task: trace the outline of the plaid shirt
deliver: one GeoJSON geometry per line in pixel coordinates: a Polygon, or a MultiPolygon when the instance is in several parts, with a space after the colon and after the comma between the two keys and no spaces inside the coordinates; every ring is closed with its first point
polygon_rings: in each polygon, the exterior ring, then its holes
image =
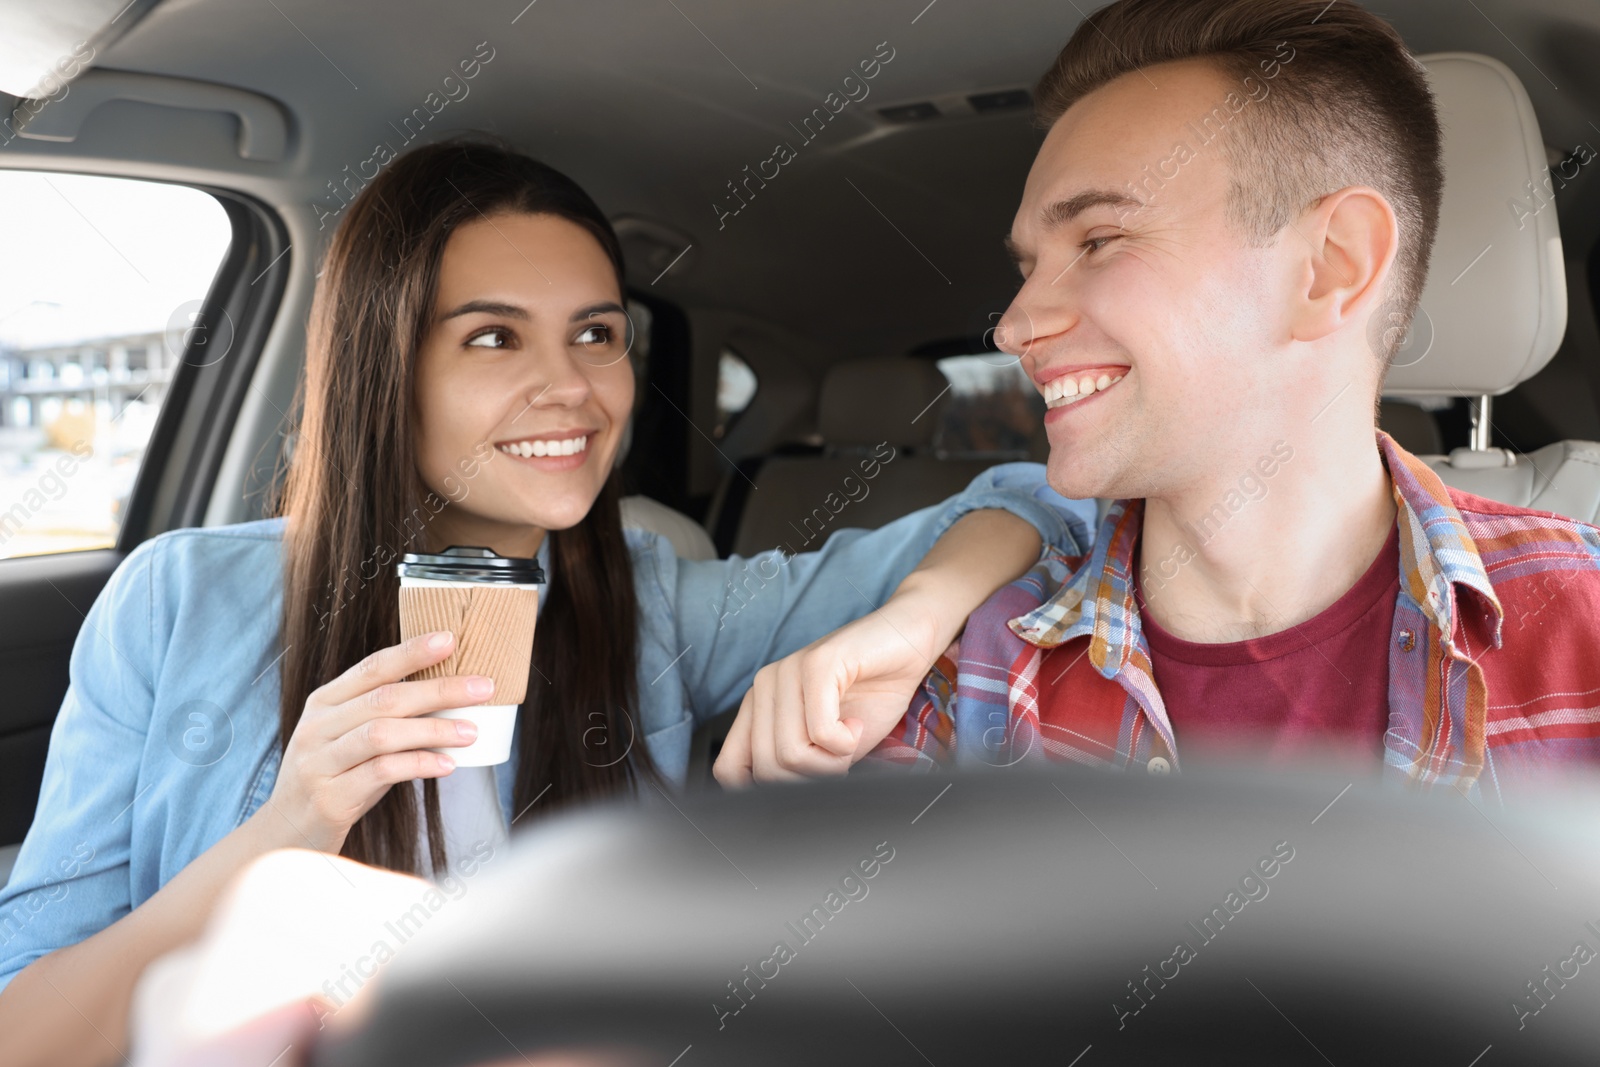
{"type": "MultiPolygon", "coordinates": [[[[1398,511],[1401,577],[1389,648],[1389,726],[1383,738],[1383,776],[1424,788],[1442,785],[1504,803],[1509,790],[1550,778],[1560,766],[1600,762],[1600,528],[1546,512],[1510,506],[1446,487],[1431,469],[1379,430],[1376,435],[1398,511]]],[[[1154,774],[1179,769],[1178,746],[1158,689],[1132,588],[1132,560],[1142,526],[1143,500],[1121,500],[1110,506],[1088,555],[1048,554],[1030,573],[995,594],[969,618],[965,632],[932,669],[898,728],[868,758],[927,769],[945,764],[1007,765],[1043,758],[1120,770],[1143,768],[1154,774]]]]}

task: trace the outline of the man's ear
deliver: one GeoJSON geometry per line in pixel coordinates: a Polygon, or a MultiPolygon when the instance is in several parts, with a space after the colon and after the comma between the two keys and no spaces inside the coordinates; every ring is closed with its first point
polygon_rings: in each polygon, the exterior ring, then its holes
{"type": "Polygon", "coordinates": [[[1382,194],[1367,186],[1350,186],[1327,195],[1293,224],[1306,239],[1304,276],[1307,280],[1291,319],[1291,336],[1298,341],[1315,341],[1340,330],[1353,321],[1365,322],[1382,300],[1398,248],[1398,222],[1392,206],[1382,194]]]}

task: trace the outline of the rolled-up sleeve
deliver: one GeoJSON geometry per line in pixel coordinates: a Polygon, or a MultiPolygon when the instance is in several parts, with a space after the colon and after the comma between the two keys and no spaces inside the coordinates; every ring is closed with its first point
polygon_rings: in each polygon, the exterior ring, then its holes
{"type": "Polygon", "coordinates": [[[70,685],[53,727],[36,813],[7,883],[0,891],[0,991],[33,960],[97,933],[131,910],[129,870],[133,803],[153,705],[156,631],[162,628],[153,594],[153,570],[160,543],[153,541],[140,546],[120,564],[86,616],[70,657],[70,685]]]}
{"type": "Polygon", "coordinates": [[[940,504],[913,513],[873,531],[841,528],[818,551],[792,554],[776,549],[750,557],[696,562],[676,560],[670,577],[681,658],[680,670],[694,715],[702,721],[734,706],[750,686],[757,669],[880,607],[947,529],[965,514],[984,509],[1006,510],[1030,523],[1041,534],[1043,553],[1080,554],[1088,550],[1096,502],[1065,499],[1048,486],[1041,463],[1011,463],[997,466],[976,477],[965,491],[940,504]]]}

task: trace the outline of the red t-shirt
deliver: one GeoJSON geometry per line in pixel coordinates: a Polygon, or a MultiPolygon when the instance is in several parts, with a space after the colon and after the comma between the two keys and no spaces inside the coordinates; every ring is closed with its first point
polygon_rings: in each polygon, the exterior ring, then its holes
{"type": "Polygon", "coordinates": [[[1315,759],[1353,762],[1370,768],[1383,756],[1382,738],[1388,726],[1389,645],[1399,582],[1399,533],[1397,524],[1365,574],[1334,604],[1298,626],[1259,638],[1231,643],[1203,643],[1180,639],[1161,628],[1144,609],[1139,618],[1151,652],[1153,671],[1182,759],[1242,761],[1262,757],[1269,761],[1315,759]]]}

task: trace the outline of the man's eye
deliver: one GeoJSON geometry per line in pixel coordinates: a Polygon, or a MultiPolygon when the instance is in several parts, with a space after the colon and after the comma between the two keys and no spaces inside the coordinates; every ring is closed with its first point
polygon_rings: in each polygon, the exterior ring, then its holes
{"type": "Polygon", "coordinates": [[[472,347],[505,348],[510,346],[510,333],[503,328],[495,327],[486,330],[474,335],[467,340],[466,344],[472,347]]]}
{"type": "Polygon", "coordinates": [[[1088,239],[1079,246],[1087,252],[1096,252],[1102,249],[1106,243],[1116,240],[1120,235],[1110,235],[1088,239]]]}
{"type": "Polygon", "coordinates": [[[576,338],[574,343],[587,345],[606,344],[611,340],[612,332],[609,326],[602,324],[596,324],[588,327],[576,338]]]}

